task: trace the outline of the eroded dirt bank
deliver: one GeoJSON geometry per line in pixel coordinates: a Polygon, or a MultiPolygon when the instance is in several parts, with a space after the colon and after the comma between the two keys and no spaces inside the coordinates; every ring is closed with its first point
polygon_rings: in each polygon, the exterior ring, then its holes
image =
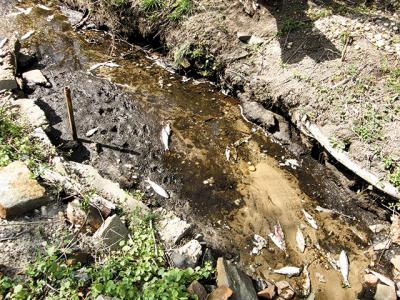
{"type": "MultiPolygon", "coordinates": [[[[382,237],[372,236],[366,225],[383,222],[375,215],[358,207],[370,200],[366,194],[364,199],[351,191],[347,179],[333,181],[328,171],[309,156],[307,151],[297,144],[288,142],[286,149],[271,140],[261,130],[242,119],[237,101],[220,93],[210,84],[191,80],[187,81],[156,66],[134,47],[129,47],[123,44],[115,44],[114,56],[109,55],[111,40],[107,34],[84,31],[79,33],[73,32],[65,17],[54,11],[45,11],[35,8],[30,16],[16,16],[15,30],[21,35],[31,29],[36,31],[23,45],[36,51],[40,59],[38,65],[51,83],[51,88],[38,87],[30,93],[45,111],[52,126],[51,137],[67,152],[72,149],[71,158],[93,164],[107,176],[117,180],[127,189],[133,191],[138,187],[145,187],[144,179],[148,177],[164,186],[171,194],[171,199],[152,204],[172,208],[186,219],[195,223],[202,232],[206,241],[214,250],[222,251],[239,262],[253,276],[267,279],[279,279],[283,276],[272,275],[272,270],[289,264],[298,266],[310,263],[311,280],[316,299],[353,299],[361,292],[365,267],[373,264],[378,271],[388,271],[387,252],[377,264],[373,263],[378,258],[369,248],[382,237]],[[279,221],[285,233],[288,249],[288,257],[271,242],[256,256],[251,255],[254,233],[266,238],[279,221]],[[62,90],[67,85],[72,89],[77,126],[82,145],[75,147],[71,146],[62,90]],[[349,254],[351,289],[341,288],[341,277],[326,261],[325,250],[336,258],[343,248],[349,254]],[[160,130],[167,122],[172,126],[171,152],[164,152],[160,139],[160,130]],[[308,248],[304,254],[297,250],[294,236],[298,226],[303,226],[308,248]],[[319,226],[317,232],[306,224],[301,209],[305,209],[313,215],[319,226]],[[88,69],[96,63],[112,60],[118,64],[117,68],[101,67],[88,74],[88,69]],[[294,170],[287,166],[279,166],[288,159],[295,159],[300,165],[294,170]],[[314,208],[319,205],[336,210],[327,212],[319,212],[314,208]],[[90,138],[84,135],[93,128],[99,128],[90,138]],[[317,271],[326,278],[327,284],[317,278],[317,271]],[[231,151],[230,160],[226,156],[227,145],[231,151]]],[[[289,280],[301,294],[303,277],[289,280]]],[[[151,199],[149,190],[144,199],[151,199]]]]}

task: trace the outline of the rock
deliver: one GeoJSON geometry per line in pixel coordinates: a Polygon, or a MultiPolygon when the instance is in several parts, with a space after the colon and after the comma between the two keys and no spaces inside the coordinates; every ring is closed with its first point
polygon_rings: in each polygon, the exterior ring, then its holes
{"type": "Polygon", "coordinates": [[[139,210],[144,213],[149,210],[146,205],[141,202],[137,200],[125,191],[121,189],[119,184],[107,179],[103,178],[96,169],[91,166],[75,162],[69,162],[69,166],[73,172],[77,174],[85,183],[89,188],[97,191],[100,195],[109,200],[112,200],[116,202],[121,204],[122,208],[126,210],[131,212],[135,212],[139,210]]]}
{"type": "Polygon", "coordinates": [[[392,242],[397,244],[400,245],[400,220],[399,216],[395,215],[391,217],[392,223],[390,227],[390,235],[392,242]]]}
{"type": "Polygon", "coordinates": [[[286,300],[291,299],[293,298],[295,293],[294,292],[292,289],[288,288],[284,289],[281,293],[282,294],[279,294],[280,297],[286,300]]]}
{"type": "Polygon", "coordinates": [[[265,42],[265,40],[259,37],[252,35],[248,41],[248,44],[251,45],[260,45],[265,42]]]}
{"type": "Polygon", "coordinates": [[[156,211],[161,214],[160,215],[161,218],[158,223],[159,231],[160,238],[169,246],[173,246],[184,236],[185,236],[191,227],[191,225],[177,217],[171,212],[167,212],[161,209],[156,211]]]}
{"type": "Polygon", "coordinates": [[[243,299],[250,300],[258,300],[257,295],[252,282],[250,278],[244,273],[240,270],[236,268],[233,264],[220,257],[217,261],[216,274],[216,278],[218,287],[229,287],[233,292],[231,300],[239,300],[243,299]]]}
{"type": "Polygon", "coordinates": [[[230,298],[232,295],[233,291],[229,288],[225,286],[221,286],[223,287],[219,287],[212,292],[208,297],[207,300],[220,300],[235,299],[239,299],[237,298],[230,298]]]}
{"type": "Polygon", "coordinates": [[[23,117],[29,124],[30,125],[35,128],[41,127],[45,129],[45,131],[48,127],[48,121],[44,113],[39,106],[35,104],[35,100],[31,99],[19,99],[12,102],[15,105],[19,107],[20,111],[20,112],[23,117]]]}
{"type": "Polygon", "coordinates": [[[272,299],[275,297],[276,293],[276,286],[273,284],[269,282],[267,282],[267,287],[265,288],[261,291],[257,293],[258,297],[264,299],[272,299]]]}
{"type": "Polygon", "coordinates": [[[0,90],[10,90],[18,88],[18,86],[15,78],[16,68],[16,55],[20,48],[20,44],[18,40],[13,38],[5,41],[3,39],[2,43],[3,45],[0,50],[0,90]]]}
{"type": "Polygon", "coordinates": [[[389,226],[385,224],[374,224],[376,225],[371,225],[367,227],[374,233],[378,233],[382,231],[385,231],[389,229],[389,226]]]}
{"type": "Polygon", "coordinates": [[[400,255],[395,255],[390,261],[396,270],[397,269],[399,272],[400,270],[400,255]]]}
{"type": "Polygon", "coordinates": [[[179,248],[174,250],[170,255],[173,262],[176,267],[181,268],[187,268],[189,267],[194,268],[196,265],[202,253],[202,251],[201,244],[196,240],[192,240],[179,248]]]}
{"type": "Polygon", "coordinates": [[[278,290],[278,294],[281,294],[282,291],[287,288],[291,288],[290,284],[286,281],[278,281],[280,282],[276,282],[275,284],[278,290]]]}
{"type": "Polygon", "coordinates": [[[252,101],[247,101],[242,104],[244,116],[250,120],[251,121],[261,126],[266,130],[269,131],[275,127],[276,127],[276,123],[275,114],[274,113],[270,111],[265,109],[262,105],[256,102],[252,101]]]}
{"type": "Polygon", "coordinates": [[[198,300],[206,300],[207,298],[207,292],[203,285],[202,285],[196,280],[190,284],[190,285],[187,290],[190,296],[193,298],[197,297],[198,300]]]}
{"type": "Polygon", "coordinates": [[[375,275],[371,274],[365,274],[364,277],[364,283],[369,286],[374,287],[376,286],[378,282],[378,278],[375,275]]]}
{"type": "Polygon", "coordinates": [[[31,50],[27,48],[24,48],[19,51],[17,58],[17,67],[19,72],[21,72],[21,70],[25,70],[30,67],[36,62],[37,62],[37,57],[36,52],[31,50]]]}
{"type": "Polygon", "coordinates": [[[87,136],[85,137],[90,137],[95,134],[98,130],[99,128],[97,127],[92,129],[88,131],[87,131],[85,135],[87,136]]]}
{"type": "Polygon", "coordinates": [[[121,220],[116,214],[112,216],[107,218],[105,222],[102,225],[95,233],[92,237],[95,245],[101,248],[106,247],[112,249],[110,250],[115,250],[119,249],[119,242],[127,239],[129,235],[129,231],[128,230],[121,220]]]}
{"type": "Polygon", "coordinates": [[[237,36],[240,41],[246,43],[251,39],[252,35],[244,32],[237,32],[237,36]]]}
{"type": "Polygon", "coordinates": [[[254,165],[250,165],[248,168],[249,171],[251,172],[255,172],[256,171],[256,167],[254,165]]]}
{"type": "Polygon", "coordinates": [[[390,240],[385,240],[381,242],[375,245],[374,244],[373,250],[376,251],[385,250],[389,249],[391,243],[390,240]]]}
{"type": "Polygon", "coordinates": [[[44,188],[38,184],[34,177],[25,164],[19,161],[16,161],[1,169],[0,170],[0,218],[7,218],[11,216],[20,215],[42,206],[46,204],[48,199],[44,188]]]}
{"type": "Polygon", "coordinates": [[[66,213],[68,221],[72,224],[81,227],[85,225],[85,223],[89,224],[94,231],[100,228],[103,223],[103,219],[98,209],[91,206],[88,207],[89,211],[85,212],[82,208],[81,202],[77,199],[76,199],[68,203],[66,213]]]}
{"type": "Polygon", "coordinates": [[[37,85],[40,85],[48,87],[52,86],[50,84],[42,73],[41,71],[36,69],[37,70],[34,70],[28,71],[22,74],[22,77],[29,88],[32,88],[37,85]]]}
{"type": "Polygon", "coordinates": [[[376,292],[374,296],[374,300],[395,300],[397,299],[396,295],[396,291],[394,286],[390,286],[383,284],[378,284],[376,290],[376,292]]]}

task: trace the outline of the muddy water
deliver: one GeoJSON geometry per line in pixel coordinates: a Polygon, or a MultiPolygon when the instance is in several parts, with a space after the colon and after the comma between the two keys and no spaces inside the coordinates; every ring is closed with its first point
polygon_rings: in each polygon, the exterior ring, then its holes
{"type": "MultiPolygon", "coordinates": [[[[35,8],[29,15],[17,16],[1,28],[0,34],[5,35],[15,30],[22,34],[32,29],[36,32],[24,45],[36,50],[42,58],[39,65],[52,84],[52,88],[39,87],[31,95],[39,100],[52,125],[51,138],[62,146],[69,138],[69,134],[62,94],[62,87],[69,84],[73,93],[77,125],[83,144],[73,153],[73,158],[93,164],[107,176],[119,180],[127,189],[146,188],[143,181],[147,176],[164,186],[173,196],[167,200],[158,199],[157,204],[173,209],[180,215],[197,225],[196,231],[202,232],[209,245],[235,258],[248,273],[260,278],[274,280],[288,280],[301,296],[304,276],[288,279],[271,271],[287,265],[300,266],[309,265],[313,293],[316,299],[355,299],[360,291],[364,272],[369,262],[364,253],[367,249],[368,235],[364,223],[337,213],[316,211],[316,205],[328,206],[366,220],[373,218],[367,213],[358,211],[352,195],[327,178],[327,173],[316,163],[305,156],[297,156],[268,138],[264,132],[242,119],[237,101],[221,94],[210,84],[191,80],[187,81],[160,68],[134,47],[121,43],[112,45],[109,36],[99,32],[73,32],[66,18],[57,11],[47,11],[35,8]],[[271,242],[256,256],[251,255],[253,234],[258,234],[268,240],[268,235],[279,221],[285,234],[288,250],[287,255],[271,242]],[[335,259],[343,249],[348,252],[350,263],[350,288],[342,288],[340,273],[332,268],[324,257],[329,251],[335,259]],[[170,123],[173,131],[169,152],[164,152],[159,137],[161,127],[170,123]],[[302,253],[296,248],[295,233],[298,227],[302,227],[307,243],[306,252],[302,253]],[[94,64],[111,60],[121,66],[117,68],[100,67],[91,74],[86,71],[94,64]],[[319,228],[315,230],[306,224],[301,209],[306,209],[317,221],[319,228]],[[287,157],[299,160],[300,168],[296,170],[280,165],[287,157]],[[99,127],[98,133],[88,139],[83,134],[95,127],[99,127]],[[228,162],[225,152],[227,145],[232,151],[228,162]],[[318,278],[317,273],[321,274],[325,280],[318,278]],[[51,14],[55,17],[46,21],[51,14]]],[[[148,190],[144,200],[153,205],[156,198],[148,190]]]]}

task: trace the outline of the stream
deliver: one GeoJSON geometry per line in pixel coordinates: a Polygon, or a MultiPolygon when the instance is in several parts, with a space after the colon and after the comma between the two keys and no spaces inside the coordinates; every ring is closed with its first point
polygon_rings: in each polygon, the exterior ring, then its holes
{"type": "MultiPolygon", "coordinates": [[[[287,266],[309,266],[312,295],[317,299],[370,299],[362,285],[366,268],[373,266],[370,247],[374,238],[367,225],[379,223],[375,215],[358,207],[356,194],[335,181],[325,167],[314,160],[300,143],[296,132],[292,130],[294,142],[284,146],[270,137],[261,129],[242,118],[238,100],[224,95],[211,83],[182,77],[158,66],[160,55],[155,52],[144,53],[139,47],[120,41],[113,43],[109,35],[100,31],[74,31],[68,20],[59,10],[34,7],[31,13],[0,20],[0,38],[17,31],[20,36],[31,30],[35,32],[21,44],[35,51],[39,57],[37,66],[53,85],[49,87],[38,87],[31,91],[29,97],[35,98],[46,113],[52,128],[49,134],[53,142],[62,149],[70,150],[71,159],[92,164],[104,175],[119,182],[122,187],[133,192],[137,189],[147,190],[142,200],[152,206],[160,206],[174,210],[176,214],[196,225],[194,233],[201,233],[212,250],[236,261],[251,276],[268,280],[287,280],[295,289],[298,296],[302,294],[304,274],[291,278],[275,274],[272,270],[287,266]],[[69,146],[71,139],[63,95],[65,85],[71,88],[78,133],[82,143],[78,146],[69,146]],[[342,249],[346,251],[350,265],[349,280],[351,287],[343,288],[341,274],[330,265],[326,257],[328,252],[336,261],[342,249]],[[287,253],[279,249],[268,236],[279,222],[285,235],[287,253]],[[144,181],[149,178],[162,186],[172,195],[168,200],[153,194],[144,181]],[[160,138],[161,129],[168,124],[172,127],[170,151],[164,151],[160,138]],[[255,255],[251,254],[256,233],[267,241],[267,245],[255,255]],[[306,248],[303,254],[296,245],[296,233],[300,227],[306,239],[306,248]],[[319,226],[314,230],[304,218],[303,209],[313,216],[319,226]],[[89,72],[92,65],[111,61],[120,67],[101,66],[89,72]],[[86,132],[95,128],[97,132],[87,137],[86,132]],[[289,164],[288,159],[298,163],[297,167],[289,164]],[[317,205],[327,209],[317,210],[317,205]],[[227,146],[230,152],[227,159],[227,146]]],[[[376,270],[384,272],[389,266],[382,261],[376,270]]],[[[25,1],[20,7],[33,7],[32,3],[25,1]]],[[[9,12],[19,12],[13,7],[8,7],[9,12]]],[[[3,8],[8,5],[0,2],[3,8]]]]}

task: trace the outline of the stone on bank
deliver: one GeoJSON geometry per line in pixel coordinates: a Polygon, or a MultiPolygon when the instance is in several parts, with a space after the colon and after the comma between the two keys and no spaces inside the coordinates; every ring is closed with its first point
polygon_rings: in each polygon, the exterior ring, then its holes
{"type": "Polygon", "coordinates": [[[0,170],[0,218],[7,218],[13,216],[20,215],[42,206],[46,204],[48,199],[45,190],[33,177],[33,175],[24,163],[20,161],[16,161],[1,169],[0,170]]]}

